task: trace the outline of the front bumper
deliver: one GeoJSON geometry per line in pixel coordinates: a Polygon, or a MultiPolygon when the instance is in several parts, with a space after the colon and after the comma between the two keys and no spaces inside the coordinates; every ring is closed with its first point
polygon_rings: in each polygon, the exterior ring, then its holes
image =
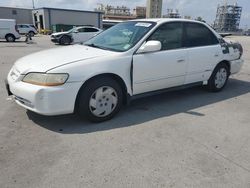
{"type": "Polygon", "coordinates": [[[59,43],[59,39],[57,38],[51,38],[51,41],[55,43],[59,43]]]}
{"type": "Polygon", "coordinates": [[[81,82],[66,83],[63,85],[54,87],[40,86],[35,85],[23,82],[21,80],[17,81],[13,81],[9,74],[6,85],[9,94],[13,94],[16,103],[25,108],[39,114],[51,116],[49,115],[56,115],[69,114],[74,112],[76,96],[82,84],[81,82]]]}
{"type": "Polygon", "coordinates": [[[232,61],[230,61],[231,70],[231,74],[235,74],[239,72],[241,69],[244,63],[244,60],[240,59],[232,61]]]}

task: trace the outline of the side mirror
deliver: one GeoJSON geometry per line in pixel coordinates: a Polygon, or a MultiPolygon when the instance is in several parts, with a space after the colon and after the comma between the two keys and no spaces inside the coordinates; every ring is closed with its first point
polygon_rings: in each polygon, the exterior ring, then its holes
{"type": "Polygon", "coordinates": [[[77,31],[72,32],[75,33],[79,33],[79,31],[75,30],[77,31]]]}
{"type": "Polygon", "coordinates": [[[141,46],[138,50],[137,53],[144,53],[153,52],[160,51],[162,47],[162,45],[160,41],[152,40],[150,41],[148,41],[141,46]]]}

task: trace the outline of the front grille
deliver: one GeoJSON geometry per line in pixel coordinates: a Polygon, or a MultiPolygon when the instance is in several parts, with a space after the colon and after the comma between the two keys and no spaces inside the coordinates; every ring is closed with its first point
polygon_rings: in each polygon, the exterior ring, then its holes
{"type": "Polygon", "coordinates": [[[16,100],[23,104],[24,105],[25,105],[32,108],[35,106],[33,105],[32,104],[29,100],[16,96],[15,95],[15,100],[16,100]]]}

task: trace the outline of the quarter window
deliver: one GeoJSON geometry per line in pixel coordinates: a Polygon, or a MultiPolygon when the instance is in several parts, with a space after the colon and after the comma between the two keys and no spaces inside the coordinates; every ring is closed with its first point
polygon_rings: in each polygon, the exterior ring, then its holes
{"type": "Polygon", "coordinates": [[[186,35],[185,46],[188,47],[192,47],[205,46],[218,44],[218,40],[212,32],[205,26],[200,24],[194,23],[186,23],[185,25],[186,31],[186,35]]]}
{"type": "Polygon", "coordinates": [[[168,50],[181,48],[183,47],[182,43],[182,39],[183,33],[182,23],[169,23],[162,25],[150,36],[148,40],[155,40],[160,41],[162,45],[162,49],[160,50],[168,50]]]}

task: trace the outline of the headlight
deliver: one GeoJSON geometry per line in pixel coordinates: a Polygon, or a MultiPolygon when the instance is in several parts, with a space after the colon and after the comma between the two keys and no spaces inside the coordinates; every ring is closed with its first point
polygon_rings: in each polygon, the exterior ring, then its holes
{"type": "Polygon", "coordinates": [[[67,80],[69,76],[68,74],[64,73],[55,74],[37,73],[28,73],[23,79],[22,81],[28,83],[36,85],[49,86],[54,86],[63,85],[67,80]]]}

